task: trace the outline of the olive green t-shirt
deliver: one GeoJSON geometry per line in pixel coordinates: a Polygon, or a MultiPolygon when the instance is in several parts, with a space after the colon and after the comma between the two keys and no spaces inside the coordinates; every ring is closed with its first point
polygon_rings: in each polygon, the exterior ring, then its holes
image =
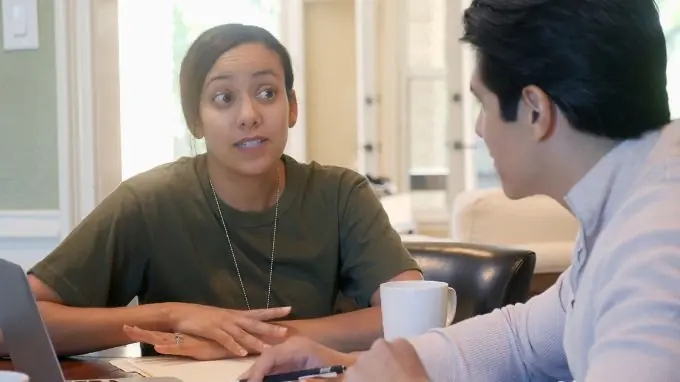
{"type": "MultiPolygon", "coordinates": [[[[29,271],[53,289],[67,305],[83,307],[110,307],[125,306],[137,295],[141,304],[165,302],[186,302],[236,309],[247,309],[232,255],[209,184],[205,155],[179,159],[126,180],[86,217],[55,250],[29,271]]],[[[360,307],[367,307],[380,284],[404,271],[418,268],[393,229],[383,208],[365,177],[345,168],[299,163],[284,154],[287,182],[280,198],[271,292],[271,306],[292,306],[291,318],[314,318],[332,314],[339,292],[353,300],[360,307]]],[[[237,211],[221,201],[221,206],[249,302],[252,309],[265,307],[269,277],[274,215],[274,208],[259,213],[237,211]]]]}

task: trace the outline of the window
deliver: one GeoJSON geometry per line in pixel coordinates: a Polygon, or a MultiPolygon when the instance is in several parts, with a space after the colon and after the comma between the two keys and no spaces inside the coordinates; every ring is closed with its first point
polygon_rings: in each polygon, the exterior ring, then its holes
{"type": "Polygon", "coordinates": [[[449,122],[449,112],[446,53],[446,0],[405,0],[406,45],[405,52],[406,68],[405,79],[406,125],[408,141],[409,162],[408,166],[409,186],[414,199],[413,204],[419,210],[441,210],[446,208],[446,188],[449,165],[447,145],[449,122]]]}
{"type": "MultiPolygon", "coordinates": [[[[405,97],[407,144],[409,157],[408,168],[409,184],[416,208],[416,216],[429,216],[423,220],[438,220],[443,219],[455,194],[466,189],[477,187],[498,187],[499,181],[487,149],[482,140],[474,135],[474,117],[463,122],[462,113],[463,108],[471,107],[471,113],[476,116],[478,112],[478,105],[460,101],[454,94],[467,92],[469,78],[462,78],[461,62],[471,58],[463,55],[462,45],[456,36],[449,35],[452,29],[447,23],[460,21],[449,16],[462,9],[460,1],[446,0],[404,0],[406,43],[405,97]],[[461,52],[456,58],[455,52],[461,52]]],[[[464,99],[469,95],[461,94],[464,99]]]]}
{"type": "Polygon", "coordinates": [[[163,163],[172,161],[181,156],[203,152],[205,148],[203,142],[194,140],[188,131],[181,112],[178,83],[179,68],[185,52],[196,37],[205,30],[216,25],[232,22],[260,25],[279,37],[281,16],[280,0],[175,0],[153,1],[119,0],[119,40],[122,180],[163,163]]]}

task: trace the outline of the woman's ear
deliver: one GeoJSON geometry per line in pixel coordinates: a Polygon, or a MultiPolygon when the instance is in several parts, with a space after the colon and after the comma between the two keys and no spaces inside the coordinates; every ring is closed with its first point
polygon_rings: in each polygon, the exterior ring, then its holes
{"type": "Polygon", "coordinates": [[[202,139],[204,137],[204,133],[202,124],[199,118],[193,125],[189,127],[189,129],[194,138],[198,139],[202,139]]]}
{"type": "Polygon", "coordinates": [[[294,127],[297,121],[298,115],[298,107],[297,98],[295,90],[291,90],[288,96],[289,108],[288,123],[290,128],[294,127]]]}

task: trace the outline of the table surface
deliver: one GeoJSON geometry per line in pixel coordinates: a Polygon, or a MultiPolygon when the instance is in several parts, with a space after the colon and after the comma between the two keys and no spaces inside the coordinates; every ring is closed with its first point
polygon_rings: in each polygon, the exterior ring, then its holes
{"type": "MultiPolygon", "coordinates": [[[[106,379],[139,376],[132,373],[125,373],[109,363],[107,360],[100,358],[89,358],[84,357],[61,360],[60,363],[66,380],[89,379],[106,379]]],[[[0,370],[13,370],[11,361],[7,360],[0,360],[0,370]]]]}
{"type": "MultiPolygon", "coordinates": [[[[112,358],[129,357],[138,356],[139,351],[132,346],[113,349],[106,351],[85,356],[61,359],[60,363],[65,379],[70,380],[85,379],[107,379],[129,377],[140,376],[136,374],[124,372],[109,363],[112,358]]],[[[6,359],[0,359],[0,370],[13,370],[11,361],[6,359]]]]}

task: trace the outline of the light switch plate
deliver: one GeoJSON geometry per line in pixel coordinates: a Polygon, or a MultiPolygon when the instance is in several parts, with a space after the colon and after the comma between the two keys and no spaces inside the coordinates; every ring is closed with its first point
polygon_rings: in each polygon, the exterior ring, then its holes
{"type": "Polygon", "coordinates": [[[3,45],[5,50],[21,50],[38,49],[39,45],[38,28],[38,15],[37,0],[2,0],[3,45]]]}

